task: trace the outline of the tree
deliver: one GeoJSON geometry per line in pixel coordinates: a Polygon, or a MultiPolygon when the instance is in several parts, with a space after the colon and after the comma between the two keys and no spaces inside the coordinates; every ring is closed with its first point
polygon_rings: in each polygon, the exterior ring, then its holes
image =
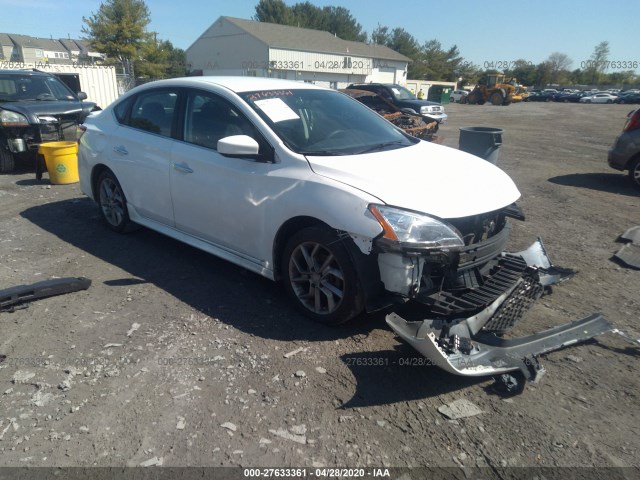
{"type": "Polygon", "coordinates": [[[367,40],[367,36],[366,32],[362,30],[362,27],[351,14],[348,9],[341,7],[324,7],[323,11],[327,15],[328,25],[327,31],[336,34],[340,39],[347,40],[364,42],[367,40]]]}
{"type": "Polygon", "coordinates": [[[550,55],[546,61],[550,74],[550,82],[553,84],[561,84],[567,81],[569,77],[569,68],[573,62],[565,53],[555,52],[550,55]]]}
{"type": "Polygon", "coordinates": [[[137,62],[136,73],[138,77],[143,77],[149,79],[157,79],[181,77],[186,75],[186,60],[184,50],[174,48],[170,41],[159,41],[152,40],[144,44],[140,50],[141,55],[137,62]]]}
{"type": "Polygon", "coordinates": [[[526,86],[533,86],[536,82],[536,66],[531,62],[524,59],[518,59],[511,64],[513,68],[505,72],[506,76],[509,77],[516,78],[519,83],[526,86]]]}
{"type": "Polygon", "coordinates": [[[366,41],[368,35],[362,29],[362,27],[351,14],[349,10],[343,7],[335,7],[329,6],[320,8],[308,1],[297,3],[289,7],[281,0],[260,0],[255,10],[254,20],[271,23],[300,27],[330,32],[345,40],[366,41]]]}
{"type": "Polygon", "coordinates": [[[104,53],[122,65],[123,72],[133,76],[134,70],[133,61],[138,58],[141,50],[150,39],[150,34],[145,30],[150,21],[150,16],[148,8],[143,0],[109,0],[101,4],[97,13],[93,14],[88,18],[82,17],[86,25],[82,29],[83,33],[87,34],[89,41],[94,49],[104,53]]]}
{"type": "Polygon", "coordinates": [[[296,25],[293,21],[293,15],[291,9],[285,4],[283,0],[260,0],[255,9],[255,14],[253,18],[254,20],[262,22],[273,23],[287,25],[296,25]]]}
{"type": "Polygon", "coordinates": [[[608,60],[610,51],[608,41],[601,41],[594,49],[589,61],[586,62],[587,64],[585,71],[588,75],[589,80],[593,85],[600,83],[601,80],[604,73],[608,68],[608,60]]]}

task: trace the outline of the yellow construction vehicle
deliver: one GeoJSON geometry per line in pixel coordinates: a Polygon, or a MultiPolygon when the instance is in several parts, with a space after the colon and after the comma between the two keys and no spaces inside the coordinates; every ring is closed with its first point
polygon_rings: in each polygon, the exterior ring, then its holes
{"type": "Polygon", "coordinates": [[[480,80],[474,89],[466,97],[465,103],[482,105],[488,102],[494,105],[508,105],[513,102],[521,102],[523,98],[520,92],[521,89],[515,78],[510,79],[507,81],[504,74],[487,74],[480,80]]]}

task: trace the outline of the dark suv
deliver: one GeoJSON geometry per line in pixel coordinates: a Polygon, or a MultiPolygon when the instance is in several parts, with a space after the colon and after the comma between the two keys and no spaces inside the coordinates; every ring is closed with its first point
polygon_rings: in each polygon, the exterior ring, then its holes
{"type": "Polygon", "coordinates": [[[411,91],[404,87],[397,84],[370,83],[364,84],[350,84],[347,89],[367,90],[376,93],[385,99],[389,101],[406,113],[417,113],[429,120],[436,120],[442,124],[448,117],[445,113],[444,108],[439,103],[418,99],[411,91]]]}
{"type": "Polygon", "coordinates": [[[83,102],[87,97],[84,92],[73,93],[58,77],[45,72],[34,70],[0,70],[0,173],[10,172],[14,170],[16,160],[35,159],[39,144],[50,141],[67,140],[75,141],[77,137],[77,128],[93,110],[99,110],[94,102],[83,102]]]}

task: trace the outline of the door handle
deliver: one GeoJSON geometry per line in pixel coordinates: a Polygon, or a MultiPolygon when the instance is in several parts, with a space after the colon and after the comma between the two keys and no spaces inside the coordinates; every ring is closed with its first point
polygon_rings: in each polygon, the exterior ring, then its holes
{"type": "Polygon", "coordinates": [[[173,167],[174,169],[182,173],[193,173],[194,171],[186,165],[182,164],[175,164],[174,162],[173,167]]]}
{"type": "Polygon", "coordinates": [[[120,145],[121,146],[114,146],[113,149],[116,153],[123,155],[128,155],[129,152],[128,151],[124,146],[120,145]]]}

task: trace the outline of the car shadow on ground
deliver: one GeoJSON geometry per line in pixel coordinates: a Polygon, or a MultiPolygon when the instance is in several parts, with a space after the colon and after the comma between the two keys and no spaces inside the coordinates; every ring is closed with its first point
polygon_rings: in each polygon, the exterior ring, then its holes
{"type": "Polygon", "coordinates": [[[613,173],[576,173],[549,178],[548,181],[555,184],[589,189],[630,196],[636,196],[640,195],[640,191],[632,185],[627,175],[620,173],[619,174],[613,173]]]}
{"type": "Polygon", "coordinates": [[[459,390],[475,385],[492,380],[492,377],[463,377],[450,374],[436,366],[428,359],[422,356],[406,344],[395,345],[394,350],[388,350],[372,352],[360,352],[344,355],[340,358],[350,369],[353,376],[356,381],[356,390],[351,398],[340,407],[346,409],[382,405],[406,401],[424,399],[459,390]]]}
{"type": "Polygon", "coordinates": [[[355,320],[338,328],[327,328],[311,322],[295,310],[278,284],[226,261],[145,228],[126,234],[118,234],[108,229],[101,220],[96,206],[91,200],[83,198],[54,202],[29,208],[21,213],[24,218],[67,243],[128,273],[131,278],[115,278],[102,282],[106,287],[113,288],[141,283],[151,283],[193,308],[209,316],[216,318],[245,332],[262,337],[280,340],[332,340],[369,332],[376,327],[387,328],[383,320],[365,321],[355,320]]]}
{"type": "MultiPolygon", "coordinates": [[[[366,338],[376,330],[391,330],[384,321],[385,312],[365,315],[339,327],[325,327],[309,320],[295,310],[278,284],[235,265],[145,228],[123,235],[112,232],[104,224],[94,203],[87,198],[60,201],[32,207],[22,212],[21,216],[65,242],[126,272],[128,276],[124,279],[119,276],[93,283],[93,287],[123,288],[144,283],[151,283],[192,308],[242,331],[261,338],[285,341],[304,340],[314,342],[366,338]]],[[[351,370],[357,385],[357,393],[344,406],[351,407],[375,404],[385,404],[427,397],[461,389],[487,379],[471,379],[450,375],[431,365],[429,361],[405,344],[396,344],[395,349],[379,352],[359,352],[343,356],[342,360],[351,370]],[[385,364],[373,369],[370,364],[373,358],[383,359],[385,364]]]]}

